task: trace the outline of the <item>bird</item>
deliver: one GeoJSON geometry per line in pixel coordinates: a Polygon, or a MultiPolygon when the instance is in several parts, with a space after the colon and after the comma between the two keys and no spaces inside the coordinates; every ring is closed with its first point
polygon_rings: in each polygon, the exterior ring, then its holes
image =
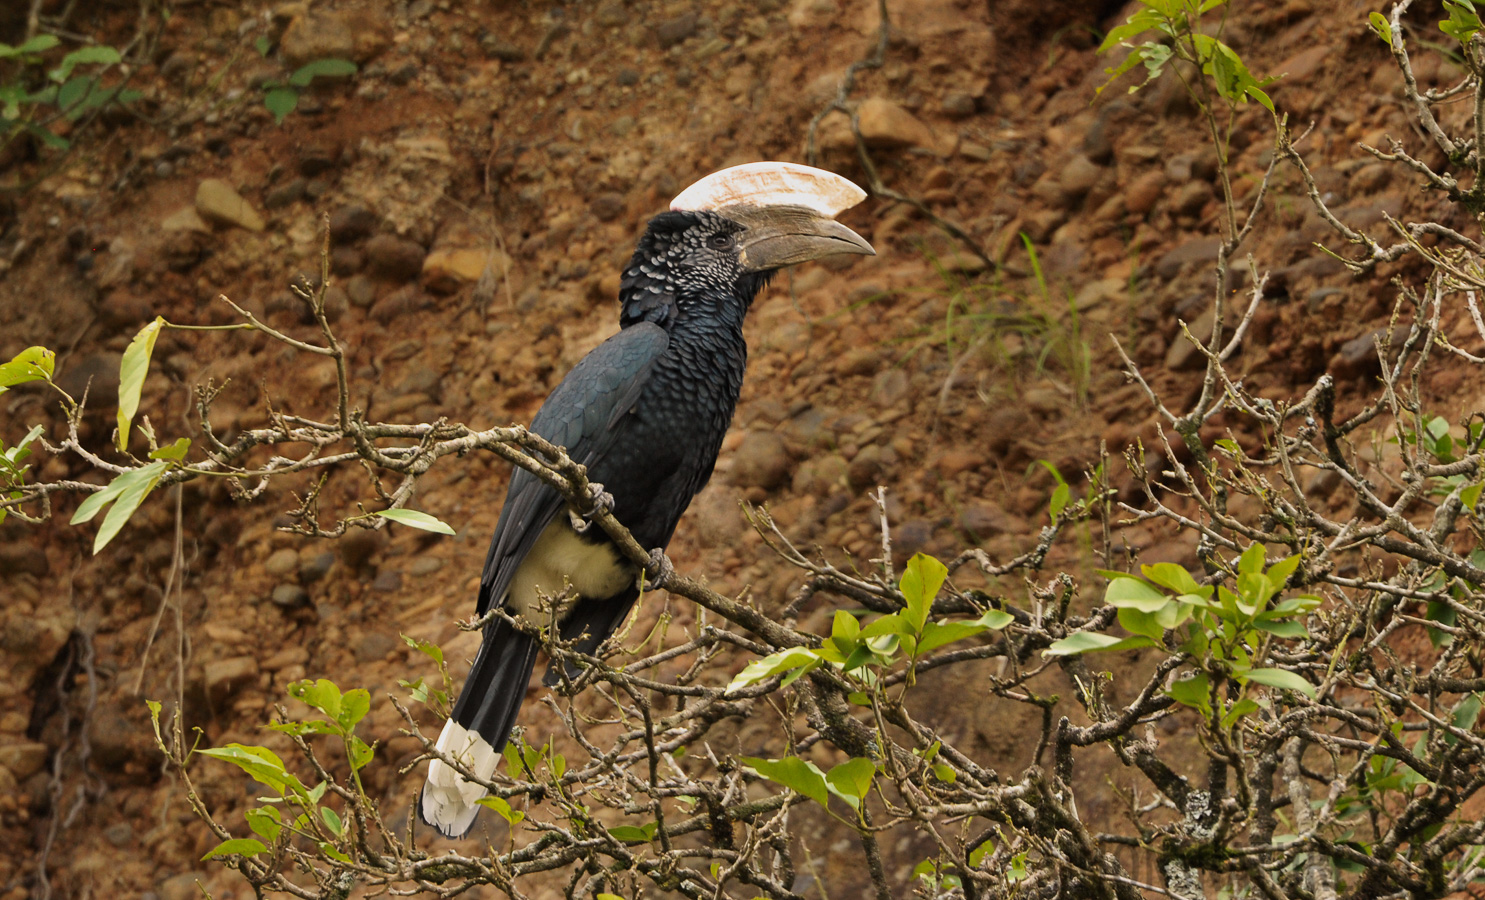
{"type": "MultiPolygon", "coordinates": [[[[641,545],[663,554],[683,513],[711,475],[742,388],[747,350],[742,327],[750,305],[776,272],[788,266],[836,254],[876,255],[871,244],[834,217],[864,199],[867,194],[846,178],[824,170],[785,162],[756,162],[724,169],[702,178],[675,198],[667,211],[651,218],[620,278],[619,331],[584,357],[545,399],[529,428],[585,467],[590,484],[602,486],[603,502],[641,545]]],[[[639,595],[641,569],[628,562],[604,532],[569,513],[563,496],[523,468],[512,475],[480,581],[476,615],[498,608],[536,628],[556,621],[561,639],[590,654],[623,622],[639,595]],[[565,597],[554,612],[542,598],[565,597]]],[[[539,638],[497,615],[484,626],[480,648],[435,746],[483,779],[491,777],[525,696],[536,658],[539,638]]],[[[419,803],[420,817],[449,838],[461,837],[472,828],[485,790],[436,757],[431,762],[419,803]]],[[[554,662],[546,683],[557,681],[554,662]]]]}

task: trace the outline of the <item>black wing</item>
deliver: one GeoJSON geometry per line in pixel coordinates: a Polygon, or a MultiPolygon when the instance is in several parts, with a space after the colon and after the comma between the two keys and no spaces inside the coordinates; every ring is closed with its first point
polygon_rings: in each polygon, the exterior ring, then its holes
{"type": "MultiPolygon", "coordinates": [[[[618,422],[637,401],[654,365],[668,347],[668,333],[657,325],[643,321],[621,330],[583,358],[549,396],[531,423],[531,431],[566,449],[571,459],[588,467],[606,452],[616,434],[618,422]]],[[[515,469],[482,575],[477,614],[484,614],[495,601],[503,597],[516,570],[540,534],[565,505],[561,496],[525,469],[515,469]]]]}

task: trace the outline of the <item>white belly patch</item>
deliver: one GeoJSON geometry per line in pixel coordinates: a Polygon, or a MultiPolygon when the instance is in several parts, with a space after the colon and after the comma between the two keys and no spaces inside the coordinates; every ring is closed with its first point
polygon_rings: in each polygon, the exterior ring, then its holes
{"type": "MultiPolygon", "coordinates": [[[[540,610],[540,593],[556,597],[570,585],[581,597],[606,598],[620,592],[636,579],[636,569],[620,557],[616,548],[610,542],[589,543],[572,529],[568,516],[559,513],[539,537],[513,576],[506,600],[507,609],[538,626],[548,620],[540,610]]],[[[558,613],[559,620],[565,616],[565,610],[558,613]]]]}

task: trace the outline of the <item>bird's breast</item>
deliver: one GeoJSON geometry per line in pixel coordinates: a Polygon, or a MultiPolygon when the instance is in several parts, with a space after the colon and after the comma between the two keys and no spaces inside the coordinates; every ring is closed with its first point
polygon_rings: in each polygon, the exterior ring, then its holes
{"type": "MultiPolygon", "coordinates": [[[[617,595],[629,587],[636,578],[636,568],[620,557],[616,547],[604,537],[593,540],[574,531],[566,513],[560,513],[542,533],[514,573],[505,604],[512,614],[523,616],[533,624],[542,625],[548,621],[548,614],[541,609],[541,596],[557,597],[569,586],[581,597],[601,600],[617,595]]],[[[564,620],[569,609],[558,609],[558,621],[564,620]]]]}

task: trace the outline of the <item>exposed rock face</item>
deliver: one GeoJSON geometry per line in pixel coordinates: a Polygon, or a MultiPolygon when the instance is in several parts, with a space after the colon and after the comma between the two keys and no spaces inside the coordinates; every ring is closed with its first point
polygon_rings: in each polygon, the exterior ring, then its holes
{"type": "MultiPolygon", "coordinates": [[[[285,285],[296,272],[317,273],[327,212],[333,271],[326,302],[354,384],[350,406],[378,422],[463,422],[476,429],[526,421],[569,365],[614,332],[618,276],[641,224],[693,179],[731,162],[802,157],[806,126],[877,40],[876,3],[811,0],[726,5],[553,4],[250,0],[245,4],[177,3],[157,60],[133,75],[169,127],[123,118],[78,131],[69,164],[45,175],[52,158],[30,146],[0,150],[0,171],[44,180],[18,200],[0,194],[0,363],[34,342],[60,349],[57,383],[93,410],[79,426],[88,447],[108,447],[124,345],[156,313],[183,324],[229,324],[220,292],[299,341],[321,338],[285,285]],[[265,87],[329,57],[357,62],[355,77],[314,81],[281,127],[261,104],[265,87]],[[207,90],[214,60],[242,59],[207,90]]],[[[1171,398],[1200,385],[1205,359],[1177,330],[1209,335],[1221,181],[1185,96],[1160,83],[1128,96],[1124,81],[1097,95],[1110,59],[1094,55],[1089,27],[1105,32],[1122,5],[1102,0],[895,1],[883,67],[865,70],[817,132],[822,163],[863,182],[851,113],[882,182],[968,234],[992,261],[988,264],[911,204],[876,197],[849,217],[882,255],[782,273],[749,314],[749,376],[715,476],[681,524],[670,553],[678,569],[777,610],[796,576],[766,552],[737,511],[739,499],[765,503],[787,534],[839,564],[869,568],[882,549],[872,490],[884,484],[895,560],[914,549],[948,556],[972,544],[1000,562],[1033,547],[1053,485],[1037,460],[1052,460],[1071,481],[1107,442],[1121,498],[1136,497],[1117,457],[1138,438],[1154,454],[1153,411],[1118,373],[1111,334],[1171,398]]],[[[355,529],[334,543],[275,532],[307,481],[239,506],[221,487],[195,483],[182,492],[188,716],[215,740],[278,741],[258,731],[293,680],[322,677],[375,688],[432,671],[399,634],[442,642],[457,679],[473,644],[453,623],[468,614],[509,468],[487,455],[444,459],[418,483],[417,504],[455,526],[459,538],[355,529]]],[[[162,780],[138,697],[174,697],[175,640],[169,612],[146,661],[143,649],[173,557],[174,503],[164,490],[151,496],[105,554],[87,556],[92,527],[66,525],[76,499],[62,499],[47,526],[0,525],[0,844],[31,848],[50,801],[45,782],[71,705],[38,706],[35,686],[81,634],[93,635],[101,716],[69,724],[91,741],[110,794],[85,810],[91,827],[61,831],[51,859],[99,896],[196,896],[252,895],[187,838],[154,832],[176,786],[162,780]]],[[[1259,0],[1231,17],[1255,74],[1286,74],[1273,95],[1294,120],[1320,121],[1313,173],[1344,222],[1390,241],[1387,219],[1426,212],[1409,175],[1352,152],[1405,134],[1388,68],[1354,73],[1356,21],[1339,22],[1314,0],[1259,0]]],[[[1248,251],[1272,278],[1242,356],[1245,389],[1282,397],[1326,372],[1366,385],[1393,298],[1364,288],[1312,246],[1328,235],[1302,202],[1272,194],[1248,251]]],[[[325,421],[335,417],[335,372],[256,333],[162,335],[140,407],[162,439],[199,435],[191,385],[228,382],[210,416],[223,440],[284,413],[325,421]]],[[[1002,772],[1024,764],[1039,720],[1021,720],[929,673],[918,715],[959,726],[1002,772]]],[[[0,396],[6,448],[37,421],[54,441],[66,426],[35,384],[0,396]]],[[[1233,156],[1240,198],[1262,171],[1273,140],[1252,108],[1240,115],[1233,156]]],[[[324,524],[375,501],[364,470],[349,465],[332,473],[319,498],[324,524]]],[[[857,856],[834,854],[820,880],[834,897],[869,893],[857,856]]],[[[1452,372],[1430,388],[1442,414],[1485,388],[1452,372]]],[[[1131,528],[1128,545],[1153,560],[1189,551],[1164,537],[1131,528]]],[[[36,455],[33,476],[91,478],[79,463],[36,455]]],[[[904,875],[935,850],[911,841],[883,851],[904,875]]],[[[763,718],[736,724],[738,741],[762,749],[777,736],[763,718]]],[[[404,804],[416,787],[388,764],[382,795],[404,804]]],[[[555,719],[533,702],[525,724],[541,739],[561,732],[555,719]]],[[[1463,75],[1420,59],[1419,80],[1438,88],[1463,75]]],[[[0,884],[32,877],[24,851],[17,869],[0,853],[0,884]]],[[[848,833],[808,820],[798,827],[825,846],[848,833]]],[[[239,799],[247,782],[215,771],[210,786],[239,799]]],[[[132,38],[128,21],[98,39],[118,47],[132,38]]],[[[396,734],[391,716],[371,722],[367,737],[396,734]]],[[[695,610],[671,604],[678,627],[696,626],[695,610]]]]}

